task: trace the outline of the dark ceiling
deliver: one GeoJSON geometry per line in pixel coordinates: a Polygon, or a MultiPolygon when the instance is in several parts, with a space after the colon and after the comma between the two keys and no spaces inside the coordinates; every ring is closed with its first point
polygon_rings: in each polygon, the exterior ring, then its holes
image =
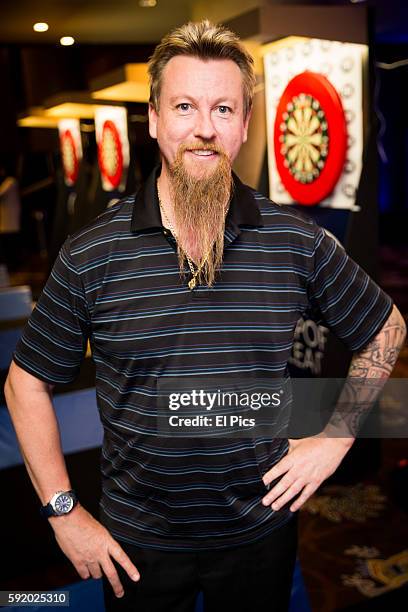
{"type": "Polygon", "coordinates": [[[140,8],[138,0],[1,0],[0,41],[23,43],[31,42],[46,43],[57,42],[61,36],[73,36],[78,43],[125,43],[150,42],[160,39],[163,34],[177,24],[189,20],[193,0],[157,0],[157,5],[153,8],[140,8]],[[34,22],[48,22],[49,30],[43,33],[35,33],[32,28],[34,22]]]}
{"type": "Polygon", "coordinates": [[[141,8],[138,0],[1,0],[0,43],[57,43],[60,37],[66,35],[74,36],[78,43],[140,43],[157,41],[170,29],[192,18],[206,16],[206,10],[211,19],[215,14],[227,18],[263,3],[276,4],[317,4],[324,5],[360,3],[375,8],[375,24],[376,38],[378,42],[408,42],[408,0],[230,0],[157,0],[157,5],[153,8],[141,8]],[[48,21],[50,28],[48,32],[39,34],[32,31],[32,24],[38,21],[48,21]]]}

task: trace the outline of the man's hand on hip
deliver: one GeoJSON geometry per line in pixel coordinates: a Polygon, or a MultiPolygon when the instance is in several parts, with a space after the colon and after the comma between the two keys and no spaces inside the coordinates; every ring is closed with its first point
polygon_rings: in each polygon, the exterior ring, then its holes
{"type": "Polygon", "coordinates": [[[135,581],[139,580],[140,575],[137,569],[118,543],[109,533],[106,528],[81,506],[77,505],[67,516],[50,517],[49,521],[53,528],[57,542],[63,552],[73,564],[82,579],[86,579],[90,577],[101,578],[103,572],[112,586],[114,592],[117,597],[122,597],[124,591],[112,559],[119,563],[127,573],[131,579],[135,581]]]}
{"type": "Polygon", "coordinates": [[[294,440],[289,440],[289,451],[274,467],[264,474],[263,479],[264,484],[267,485],[281,476],[279,481],[262,499],[263,505],[271,505],[273,510],[278,510],[296,496],[300,495],[289,508],[293,512],[297,511],[317,489],[323,481],[329,477],[337,468],[354,441],[350,438],[331,438],[317,435],[302,439],[294,440]]]}

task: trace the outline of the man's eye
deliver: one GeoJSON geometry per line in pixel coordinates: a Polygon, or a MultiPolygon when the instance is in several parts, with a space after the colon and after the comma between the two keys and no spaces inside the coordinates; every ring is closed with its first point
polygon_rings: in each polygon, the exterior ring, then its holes
{"type": "Polygon", "coordinates": [[[221,114],[228,114],[231,110],[228,106],[222,105],[221,104],[218,108],[218,110],[220,113],[221,114]]]}
{"type": "Polygon", "coordinates": [[[177,105],[177,108],[183,112],[188,112],[186,111],[190,110],[191,105],[188,103],[182,103],[177,105]]]}

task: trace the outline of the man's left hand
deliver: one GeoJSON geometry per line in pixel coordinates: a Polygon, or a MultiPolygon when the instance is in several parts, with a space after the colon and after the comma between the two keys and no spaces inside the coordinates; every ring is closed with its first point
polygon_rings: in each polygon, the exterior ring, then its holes
{"type": "Polygon", "coordinates": [[[319,435],[298,439],[289,439],[289,452],[272,468],[263,475],[263,484],[268,485],[277,478],[282,477],[279,481],[263,498],[262,502],[265,506],[270,505],[273,510],[278,510],[296,496],[300,494],[290,507],[290,511],[296,512],[317,489],[323,481],[329,477],[337,468],[354,441],[353,438],[330,438],[319,435]]]}

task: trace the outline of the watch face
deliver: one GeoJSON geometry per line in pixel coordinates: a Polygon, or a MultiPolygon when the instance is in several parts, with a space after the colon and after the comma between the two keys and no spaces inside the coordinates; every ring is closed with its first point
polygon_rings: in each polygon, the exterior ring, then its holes
{"type": "Polygon", "coordinates": [[[65,493],[63,493],[59,495],[55,501],[55,510],[58,515],[69,513],[73,506],[73,500],[71,496],[65,493]]]}

